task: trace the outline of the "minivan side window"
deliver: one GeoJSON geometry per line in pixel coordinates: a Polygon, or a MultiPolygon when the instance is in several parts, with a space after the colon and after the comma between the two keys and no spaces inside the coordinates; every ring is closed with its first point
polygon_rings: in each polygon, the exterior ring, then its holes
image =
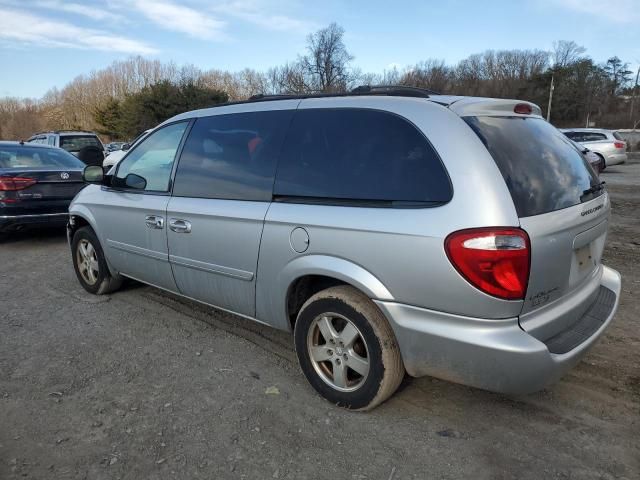
{"type": "Polygon", "coordinates": [[[293,110],[279,110],[228,114],[198,118],[190,131],[178,164],[173,190],[173,196],[262,201],[271,201],[276,161],[293,114],[293,110]]]}
{"type": "Polygon", "coordinates": [[[273,194],[280,197],[294,197],[293,201],[303,201],[306,196],[311,201],[347,201],[362,202],[366,205],[372,202],[383,203],[387,206],[426,206],[448,202],[453,195],[450,181],[438,154],[420,131],[407,120],[393,113],[370,109],[343,108],[339,109],[303,109],[296,112],[280,158],[273,194]]]}
{"type": "Polygon", "coordinates": [[[148,191],[167,192],[169,188],[170,177],[174,160],[183,135],[189,122],[185,121],[168,125],[154,132],[146,138],[132,150],[128,154],[120,163],[111,185],[117,188],[128,188],[148,191]]]}

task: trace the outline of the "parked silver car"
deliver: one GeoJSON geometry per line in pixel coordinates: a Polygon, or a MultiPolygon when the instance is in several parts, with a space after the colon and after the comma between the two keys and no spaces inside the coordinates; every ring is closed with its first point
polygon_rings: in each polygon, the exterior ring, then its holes
{"type": "Polygon", "coordinates": [[[88,292],[102,294],[117,290],[125,276],[279,329],[292,331],[301,368],[312,386],[331,403],[354,409],[369,409],[391,396],[405,375],[428,375],[498,392],[521,393],[539,390],[571,369],[608,326],[618,305],[621,285],[619,273],[601,264],[610,212],[609,195],[581,155],[562,134],[543,119],[537,106],[519,101],[433,95],[415,88],[369,87],[345,95],[260,97],[253,100],[185,113],[164,122],[128,152],[111,175],[105,176],[101,168],[87,167],[84,178],[92,183],[72,201],[68,231],[76,277],[88,292]]]}
{"type": "Polygon", "coordinates": [[[615,131],[600,129],[575,128],[571,129],[560,129],[570,139],[588,148],[604,160],[604,169],[608,166],[620,164],[624,163],[627,159],[627,145],[623,138],[615,131]]]}

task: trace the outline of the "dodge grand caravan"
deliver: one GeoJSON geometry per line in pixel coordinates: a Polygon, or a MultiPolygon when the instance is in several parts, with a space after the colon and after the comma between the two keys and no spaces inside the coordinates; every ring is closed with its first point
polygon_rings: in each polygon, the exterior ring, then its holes
{"type": "Polygon", "coordinates": [[[258,97],[245,102],[185,113],[165,121],[131,149],[109,176],[98,167],[87,167],[84,176],[91,184],[72,201],[68,231],[74,267],[81,285],[93,295],[116,291],[125,276],[292,333],[303,374],[322,396],[334,403],[351,409],[368,410],[391,396],[405,375],[430,376],[498,392],[521,393],[536,391],[563,375],[605,331],[617,308],[621,285],[619,273],[601,264],[610,213],[609,194],[581,154],[564,135],[547,123],[536,105],[519,101],[435,95],[423,90],[397,87],[363,87],[344,95],[258,97]]]}

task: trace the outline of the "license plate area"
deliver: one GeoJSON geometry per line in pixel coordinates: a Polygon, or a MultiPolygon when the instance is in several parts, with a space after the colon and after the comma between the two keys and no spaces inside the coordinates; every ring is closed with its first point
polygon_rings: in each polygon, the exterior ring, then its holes
{"type": "Polygon", "coordinates": [[[574,251],[575,257],[578,264],[578,270],[581,271],[587,270],[590,271],[597,263],[593,256],[592,251],[592,244],[589,244],[574,251]]]}
{"type": "Polygon", "coordinates": [[[572,258],[572,265],[569,282],[570,286],[576,285],[582,281],[600,266],[606,235],[603,234],[590,242],[577,248],[574,248],[572,258]]]}

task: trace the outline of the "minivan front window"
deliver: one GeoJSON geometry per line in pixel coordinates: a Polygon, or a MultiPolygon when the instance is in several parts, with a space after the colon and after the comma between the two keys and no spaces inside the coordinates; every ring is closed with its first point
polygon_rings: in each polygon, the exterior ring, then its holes
{"type": "Polygon", "coordinates": [[[541,118],[527,117],[494,117],[464,117],[466,122],[483,142],[495,161],[507,185],[512,197],[519,217],[534,216],[573,206],[592,199],[603,194],[598,178],[586,160],[562,133],[541,118]]]}
{"type": "Polygon", "coordinates": [[[136,179],[135,185],[140,185],[140,189],[148,191],[167,192],[169,188],[169,184],[173,162],[188,122],[181,122],[172,124],[157,130],[143,140],[122,160],[112,181],[112,185],[117,188],[138,188],[128,181],[126,176],[130,175],[136,179]]]}

